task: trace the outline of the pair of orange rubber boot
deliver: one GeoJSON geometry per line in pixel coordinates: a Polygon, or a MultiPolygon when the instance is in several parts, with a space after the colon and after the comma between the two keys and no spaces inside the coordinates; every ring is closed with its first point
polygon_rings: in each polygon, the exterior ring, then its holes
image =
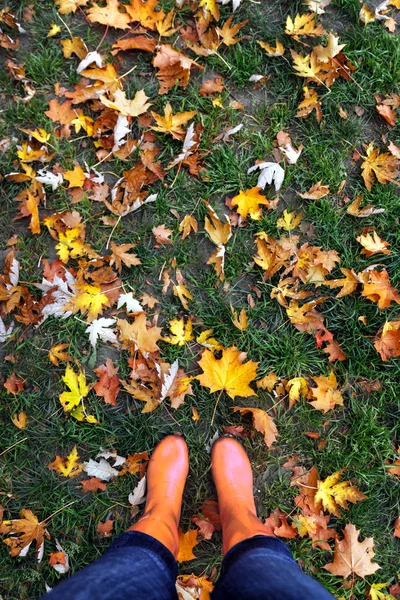
{"type": "MultiPolygon", "coordinates": [[[[147,497],[144,515],[129,530],[143,532],[155,538],[167,547],[176,558],[179,548],[179,538],[178,531],[183,493],[189,467],[188,448],[183,438],[169,435],[158,444],[151,457],[147,472],[147,497]]],[[[266,528],[257,517],[253,494],[253,480],[250,462],[242,446],[232,438],[220,438],[214,444],[212,450],[212,474],[217,490],[223,537],[223,554],[239,542],[256,535],[268,535],[266,528]]]]}

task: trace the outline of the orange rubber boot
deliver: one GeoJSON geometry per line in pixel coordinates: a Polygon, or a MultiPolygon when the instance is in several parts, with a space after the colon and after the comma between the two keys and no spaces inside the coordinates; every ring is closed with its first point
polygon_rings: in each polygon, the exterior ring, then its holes
{"type": "Polygon", "coordinates": [[[214,444],[212,450],[212,474],[217,489],[219,508],[221,518],[223,542],[223,551],[224,555],[236,544],[248,538],[258,535],[268,535],[266,528],[257,517],[253,493],[253,477],[250,462],[245,451],[239,442],[230,438],[220,438],[214,444]]]}
{"type": "Polygon", "coordinates": [[[147,471],[147,495],[144,515],[127,531],[139,531],[155,538],[167,547],[176,557],[179,550],[179,537],[178,530],[183,492],[188,472],[188,451],[186,443],[183,438],[171,435],[163,439],[156,447],[150,459],[147,471]]]}

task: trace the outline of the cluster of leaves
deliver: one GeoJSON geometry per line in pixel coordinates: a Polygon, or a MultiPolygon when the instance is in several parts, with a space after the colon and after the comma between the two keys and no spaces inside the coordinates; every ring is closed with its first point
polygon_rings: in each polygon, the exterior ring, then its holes
{"type": "MultiPolygon", "coordinates": [[[[235,44],[244,38],[235,37],[247,22],[233,24],[233,14],[222,25],[220,7],[216,0],[181,2],[167,14],[156,0],[107,1],[99,4],[91,0],[55,0],[60,15],[80,13],[90,22],[125,32],[113,45],[110,59],[72,35],[59,41],[65,58],[73,64],[80,79],[72,91],[57,84],[45,114],[54,128],[52,135],[42,128],[20,130],[24,136],[18,148],[14,172],[4,174],[4,180],[24,186],[17,195],[18,219],[28,220],[32,236],[47,230],[59,259],[43,260],[42,283],[19,281],[18,236],[9,238],[3,272],[0,276],[0,342],[12,340],[21,326],[46,328],[46,319],[86,318],[87,345],[108,344],[120,352],[130,373],[122,378],[110,357],[94,370],[95,383],[74,357],[67,339],[51,347],[48,356],[51,365],[65,364],[64,389],[58,397],[65,417],[97,426],[96,397],[116,407],[121,389],[128,393],[144,414],[165,408],[167,398],[173,410],[178,410],[197,384],[216,394],[214,416],[223,393],[230,398],[257,398],[257,390],[267,390],[275,405],[267,411],[253,406],[233,406],[233,412],[248,415],[270,449],[279,435],[274,419],[277,405],[288,399],[288,410],[302,400],[325,414],[345,404],[334,370],[327,375],[261,374],[259,365],[234,345],[226,347],[191,312],[192,291],[176,258],[165,263],[161,274],[163,293],[175,296],[184,315],[165,323],[161,311],[153,308],[161,301],[148,293],[134,294],[123,281],[141,262],[131,242],[118,245],[111,238],[125,217],[157,201],[157,191],[171,169],[186,169],[189,175],[207,182],[207,156],[202,147],[203,122],[200,110],[179,111],[172,100],[164,105],[163,114],[150,109],[156,101],[139,88],[131,99],[128,93],[128,73],[118,74],[118,56],[127,51],[150,53],[161,96],[186,88],[193,72],[203,70],[208,58],[235,44]],[[72,169],[62,167],[53,141],[76,140],[78,135],[92,144],[97,162],[91,166],[76,161],[72,169]],[[92,245],[78,204],[86,199],[103,207],[106,214],[98,218],[111,230],[105,248],[92,245]],[[197,364],[195,374],[186,373],[177,360],[169,362],[163,356],[163,343],[182,348],[187,344],[197,364]],[[71,208],[50,214],[53,195],[60,188],[67,194],[71,208]],[[165,135],[182,144],[181,151],[166,163],[162,152],[165,135]],[[130,164],[120,177],[101,166],[115,159],[130,164]],[[179,31],[180,47],[165,42],[179,31]]],[[[340,268],[343,277],[333,277],[341,258],[337,251],[312,245],[293,232],[301,226],[303,213],[284,210],[276,225],[287,233],[277,238],[261,230],[255,236],[254,272],[261,268],[264,281],[273,286],[269,294],[284,309],[294,329],[314,336],[317,348],[322,348],[330,363],[347,360],[346,352],[327,328],[322,310],[328,301],[335,307],[335,300],[357,292],[384,311],[400,300],[386,268],[374,264],[358,272],[350,268],[340,268]],[[321,294],[321,290],[339,289],[336,297],[321,294]]],[[[289,538],[309,536],[314,546],[331,552],[328,540],[335,539],[334,560],[324,568],[340,577],[372,575],[379,567],[373,559],[373,539],[358,542],[359,533],[352,524],[346,524],[342,540],[328,522],[350,503],[366,498],[350,481],[341,481],[342,471],[319,481],[316,467],[307,473],[293,462],[287,467],[294,471],[293,484],[301,489],[295,502],[297,513],[288,516],[277,508],[266,522],[270,534],[289,538]]],[[[204,225],[191,214],[180,217],[179,232],[182,240],[192,235],[193,243],[206,234],[216,249],[206,261],[215,271],[218,286],[225,281],[225,261],[233,231],[280,208],[280,196],[268,200],[265,189],[278,194],[286,176],[286,165],[296,165],[304,146],[295,147],[288,133],[282,130],[277,134],[272,160],[256,161],[247,174],[258,177],[257,184],[225,200],[230,213],[221,217],[206,200],[204,225]]],[[[304,95],[296,117],[323,120],[321,89],[329,89],[339,78],[351,82],[356,68],[346,56],[337,36],[324,30],[317,17],[330,2],[305,2],[310,12],[287,19],[285,31],[295,74],[305,80],[304,95]]],[[[57,456],[48,467],[63,477],[90,476],[80,482],[83,492],[104,492],[108,482],[127,473],[141,476],[129,499],[133,515],[144,499],[147,452],[122,457],[107,451],[81,464],[76,446],[66,458],[57,456]]],[[[1,520],[0,531],[13,556],[24,556],[34,541],[40,561],[49,517],[41,522],[28,508],[15,520],[1,520]]],[[[391,142],[384,153],[371,142],[362,153],[356,150],[353,161],[361,160],[361,175],[369,192],[375,184],[397,183],[400,149],[391,142]]],[[[217,506],[209,500],[192,519],[197,528],[181,534],[180,562],[194,559],[194,545],[220,529],[217,506]]],[[[375,334],[374,347],[384,362],[400,356],[400,320],[386,320],[375,334]]],[[[207,577],[181,576],[176,586],[182,597],[207,598],[213,586],[207,577]]],[[[365,228],[357,238],[365,257],[390,254],[389,244],[373,228],[365,228]]],[[[364,218],[384,211],[362,203],[362,196],[345,202],[344,218],[364,218]]],[[[202,83],[198,93],[220,107],[224,80],[219,75],[202,83]]],[[[6,65],[11,78],[26,91],[25,103],[35,94],[22,66],[9,59],[6,65]]],[[[399,96],[377,98],[377,111],[390,126],[395,123],[399,96]]],[[[304,200],[317,202],[332,192],[319,180],[309,190],[296,192],[304,200]]],[[[153,226],[154,248],[171,245],[173,232],[164,225],[153,226]]],[[[69,570],[68,554],[60,546],[48,559],[59,573],[69,570]]],[[[18,396],[26,384],[14,371],[3,384],[9,395],[18,396]]],[[[238,312],[231,305],[233,325],[241,332],[251,326],[245,307],[238,312]]],[[[286,55],[285,45],[277,39],[275,47],[264,41],[258,42],[271,60],[286,55]]],[[[22,28],[8,9],[1,10],[0,23],[20,33],[22,28]]],[[[0,32],[0,45],[11,53],[18,47],[18,41],[0,32]]],[[[22,429],[29,425],[29,415],[23,412],[12,416],[14,425],[22,429]]],[[[110,518],[98,526],[98,534],[109,537],[114,522],[110,518]]],[[[224,141],[239,131],[241,124],[220,134],[224,141]]],[[[228,433],[242,436],[244,427],[226,428],[228,433]]],[[[48,35],[59,35],[61,28],[54,25],[48,35]]],[[[397,477],[396,462],[387,469],[397,477]]],[[[202,417],[192,406],[193,421],[202,417]]],[[[256,75],[251,79],[259,85],[264,77],[256,75]]],[[[230,107],[243,110],[238,102],[230,107]]],[[[233,9],[241,3],[233,0],[233,9]]]]}

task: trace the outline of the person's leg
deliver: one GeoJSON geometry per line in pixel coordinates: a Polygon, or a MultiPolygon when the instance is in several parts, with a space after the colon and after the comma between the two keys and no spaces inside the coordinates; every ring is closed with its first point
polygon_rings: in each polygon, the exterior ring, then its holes
{"type": "Polygon", "coordinates": [[[212,451],[212,472],[217,491],[221,518],[224,556],[221,576],[212,594],[212,600],[294,600],[332,600],[333,596],[318,583],[302,571],[292,557],[291,552],[283,542],[268,535],[266,528],[257,517],[253,494],[253,480],[250,462],[242,446],[235,440],[228,438],[220,438],[214,445],[212,451]]]}
{"type": "Polygon", "coordinates": [[[126,533],[118,537],[105,555],[55,588],[48,597],[52,600],[126,600],[131,597],[137,600],[177,600],[175,585],[177,574],[176,558],[179,548],[178,528],[183,491],[188,471],[188,453],[185,441],[181,437],[169,436],[158,444],[150,460],[147,472],[147,496],[144,514],[126,533]]]}

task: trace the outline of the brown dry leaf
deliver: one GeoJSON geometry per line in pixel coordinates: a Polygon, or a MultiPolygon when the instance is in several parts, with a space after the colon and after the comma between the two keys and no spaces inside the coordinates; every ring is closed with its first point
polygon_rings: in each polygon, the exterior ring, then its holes
{"type": "Polygon", "coordinates": [[[133,346],[134,350],[139,350],[142,352],[157,352],[159,348],[156,342],[161,339],[161,334],[162,328],[156,326],[150,327],[143,312],[135,317],[134,323],[130,323],[126,320],[118,319],[117,326],[120,331],[121,340],[125,345],[125,347],[133,346]]]}
{"type": "Polygon", "coordinates": [[[24,387],[24,380],[18,376],[17,376],[14,371],[6,380],[4,384],[4,388],[11,394],[16,395],[22,391],[23,391],[24,387]]]}
{"type": "Polygon", "coordinates": [[[247,314],[244,308],[242,308],[238,316],[238,313],[233,307],[232,304],[230,305],[232,316],[232,321],[235,327],[242,331],[248,328],[249,326],[247,314]]]}
{"type": "Polygon", "coordinates": [[[199,90],[199,96],[207,96],[218,93],[222,92],[225,88],[222,77],[218,75],[215,79],[204,80],[199,90]]]}
{"type": "Polygon", "coordinates": [[[364,283],[362,295],[372,301],[377,303],[380,310],[390,307],[392,301],[400,305],[400,296],[396,288],[392,287],[390,281],[389,276],[385,268],[381,271],[371,270],[358,275],[365,275],[366,282],[364,283]]]}
{"type": "Polygon", "coordinates": [[[164,116],[151,112],[151,113],[158,126],[150,128],[156,131],[172,135],[173,138],[181,140],[184,138],[185,132],[181,125],[184,125],[197,114],[197,111],[189,111],[173,114],[171,104],[168,102],[164,108],[164,116]]]}
{"type": "Polygon", "coordinates": [[[319,124],[322,118],[321,101],[320,103],[318,95],[315,89],[309,89],[306,85],[303,89],[304,93],[304,98],[298,106],[298,110],[296,116],[300,118],[307,118],[312,112],[314,109],[316,112],[316,119],[319,124]]]}
{"type": "Polygon", "coordinates": [[[139,473],[141,479],[145,473],[149,459],[149,454],[145,451],[145,452],[136,453],[133,455],[128,455],[119,473],[119,477],[129,473],[132,475],[139,473]]]}
{"type": "Polygon", "coordinates": [[[108,519],[103,523],[99,522],[96,529],[99,536],[101,538],[111,537],[111,532],[113,528],[114,520],[110,519],[108,519]]]}
{"type": "Polygon", "coordinates": [[[197,221],[193,215],[186,214],[179,226],[179,230],[182,234],[182,239],[186,239],[189,235],[192,232],[196,233],[198,230],[198,225],[197,221]]]}
{"type": "Polygon", "coordinates": [[[115,367],[111,359],[108,356],[105,364],[100,365],[94,369],[94,373],[99,377],[99,381],[94,384],[93,388],[97,396],[103,397],[105,403],[115,406],[117,405],[116,399],[120,390],[119,379],[117,375],[119,368],[115,367]]]}
{"type": "Polygon", "coordinates": [[[73,360],[66,350],[69,346],[69,343],[58,343],[51,347],[48,353],[48,357],[51,363],[58,367],[60,361],[71,361],[73,360]]]}
{"type": "Polygon", "coordinates": [[[246,358],[246,354],[241,352],[234,346],[228,348],[224,348],[220,359],[217,359],[212,351],[205,349],[198,364],[204,372],[196,377],[202,386],[209,388],[211,393],[219,391],[225,390],[229,397],[233,399],[237,396],[247,397],[257,395],[256,392],[248,385],[255,379],[258,363],[251,360],[244,362],[246,358]]]}
{"type": "Polygon", "coordinates": [[[121,51],[134,50],[136,49],[153,53],[157,45],[157,41],[153,38],[148,37],[144,35],[136,35],[133,37],[129,37],[119,40],[112,46],[113,50],[111,52],[112,55],[115,55],[121,51]]]}
{"type": "Polygon", "coordinates": [[[361,166],[363,180],[368,191],[371,191],[373,185],[376,179],[379,183],[385,184],[391,182],[400,185],[395,179],[398,175],[398,162],[395,156],[387,152],[381,153],[380,152],[379,148],[374,148],[374,143],[371,142],[366,151],[366,156],[361,166]]]}
{"type": "Polygon", "coordinates": [[[387,362],[390,358],[400,356],[400,321],[386,321],[382,329],[378,333],[375,339],[374,344],[376,351],[380,354],[382,361],[387,362]]]}
{"type": "Polygon", "coordinates": [[[396,123],[397,116],[395,112],[388,106],[384,104],[380,104],[376,106],[376,108],[377,112],[386,120],[389,125],[394,126],[396,123]]]}
{"type": "Polygon", "coordinates": [[[313,52],[316,56],[319,61],[324,63],[328,63],[331,59],[338,55],[341,51],[347,44],[338,44],[339,38],[332,33],[330,33],[328,37],[327,46],[318,45],[313,48],[313,52]]]}
{"type": "Polygon", "coordinates": [[[399,538],[400,538],[400,515],[396,520],[394,524],[394,537],[399,538]]]}
{"type": "Polygon", "coordinates": [[[304,199],[308,199],[317,200],[322,198],[326,196],[330,193],[330,186],[322,185],[322,181],[318,181],[315,185],[311,187],[309,191],[305,193],[298,193],[298,195],[304,199]]]}
{"type": "Polygon", "coordinates": [[[31,222],[30,220],[29,228],[33,234],[40,234],[41,229],[40,224],[38,208],[38,202],[35,196],[27,189],[27,199],[25,205],[26,210],[31,217],[31,222]]]}
{"type": "Polygon", "coordinates": [[[276,46],[274,47],[266,42],[261,41],[257,41],[258,44],[264,49],[268,56],[273,57],[283,56],[285,52],[285,48],[283,44],[277,39],[276,40],[276,46]]]}
{"type": "Polygon", "coordinates": [[[171,244],[171,240],[170,238],[173,232],[172,230],[167,228],[164,223],[163,225],[156,226],[152,228],[152,232],[155,238],[157,243],[161,245],[167,245],[171,244]]]}
{"type": "Polygon", "coordinates": [[[155,304],[159,303],[158,299],[157,299],[150,295],[146,293],[145,293],[140,297],[141,301],[144,306],[148,306],[150,309],[154,308],[155,304]]]}
{"type": "Polygon", "coordinates": [[[318,488],[314,498],[315,505],[318,511],[322,509],[340,518],[339,506],[348,510],[348,502],[354,503],[368,498],[348,481],[340,481],[343,469],[332,474],[322,481],[318,480],[317,484],[318,488]]]}
{"type": "Polygon", "coordinates": [[[185,55],[173,49],[171,45],[165,44],[160,44],[157,49],[157,53],[153,60],[153,66],[159,69],[156,75],[160,83],[159,94],[165,94],[176,85],[183,88],[187,87],[189,81],[191,68],[196,67],[203,70],[204,68],[185,55]]]}
{"type": "Polygon", "coordinates": [[[369,204],[360,210],[360,206],[363,199],[363,195],[359,195],[353,202],[347,206],[346,212],[352,216],[363,218],[368,217],[374,214],[379,214],[385,212],[385,209],[381,208],[375,208],[369,204]]]}
{"type": "Polygon", "coordinates": [[[11,419],[13,423],[17,428],[22,429],[26,428],[27,424],[27,415],[25,412],[21,412],[13,415],[11,419]]]}
{"type": "MultiPolygon", "coordinates": [[[[276,426],[271,416],[266,412],[260,409],[247,407],[245,408],[236,406],[233,408],[234,412],[239,411],[241,415],[251,413],[253,420],[253,424],[256,430],[263,434],[266,445],[270,448],[276,440],[276,438],[279,434],[276,426]]],[[[254,391],[252,395],[255,395],[254,391]]]]}
{"type": "Polygon", "coordinates": [[[244,27],[248,23],[248,19],[242,22],[231,27],[232,19],[233,21],[233,16],[231,15],[224,24],[221,28],[216,27],[217,35],[222,39],[222,43],[228,46],[234,45],[238,42],[244,38],[242,37],[236,38],[234,37],[242,27],[244,27]]]}
{"type": "Polygon", "coordinates": [[[106,0],[106,6],[101,7],[93,1],[92,6],[86,13],[87,18],[90,22],[94,22],[120,29],[129,29],[130,17],[126,12],[122,12],[119,10],[120,4],[119,0],[106,0]]]}
{"type": "Polygon", "coordinates": [[[179,550],[177,558],[177,562],[184,562],[195,559],[196,557],[193,553],[193,548],[197,545],[198,541],[198,530],[196,529],[187,531],[185,534],[180,527],[179,530],[179,550]]]}
{"type": "Polygon", "coordinates": [[[101,491],[105,491],[107,486],[107,484],[101,481],[98,477],[92,477],[86,480],[81,480],[82,490],[84,493],[101,491]]]}
{"type": "Polygon", "coordinates": [[[45,527],[45,522],[39,522],[36,516],[28,509],[22,509],[20,512],[20,519],[10,520],[4,520],[0,525],[0,535],[12,534],[2,541],[10,548],[10,555],[14,557],[22,555],[25,556],[29,549],[30,544],[35,541],[36,543],[36,555],[38,563],[42,560],[44,545],[44,538],[51,539],[45,527]]]}
{"type": "Polygon", "coordinates": [[[77,116],[78,111],[71,109],[72,101],[68,100],[60,104],[57,99],[52,99],[49,103],[49,109],[43,113],[50,118],[54,122],[58,122],[62,125],[69,125],[77,116]]]}
{"type": "Polygon", "coordinates": [[[128,254],[129,250],[130,250],[136,246],[136,244],[122,244],[118,246],[113,242],[111,242],[110,247],[112,255],[110,262],[110,266],[116,265],[119,274],[121,273],[123,264],[128,267],[140,265],[141,263],[140,259],[138,258],[136,254],[128,254]]]}
{"type": "Polygon", "coordinates": [[[265,519],[264,524],[268,530],[268,534],[288,539],[292,539],[298,536],[298,530],[287,522],[288,515],[287,515],[278,508],[271,512],[269,517],[265,519]]]}
{"type": "Polygon", "coordinates": [[[214,588],[214,584],[209,580],[208,576],[202,576],[200,577],[192,573],[191,575],[179,575],[176,584],[176,589],[178,593],[179,600],[185,599],[186,600],[194,600],[198,599],[203,600],[210,600],[210,594],[214,588]]]}
{"type": "Polygon", "coordinates": [[[398,159],[400,159],[400,147],[396,146],[393,142],[390,142],[389,146],[388,144],[388,149],[392,155],[396,157],[398,159]]]}
{"type": "Polygon", "coordinates": [[[324,568],[334,575],[346,578],[350,575],[357,574],[362,578],[375,573],[381,566],[371,561],[375,554],[373,549],[374,545],[374,538],[367,538],[362,542],[358,541],[360,531],[356,529],[354,525],[349,523],[344,529],[343,534],[343,538],[340,542],[337,538],[335,542],[334,561],[324,566],[324,568]]]}
{"type": "Polygon", "coordinates": [[[326,33],[323,28],[322,24],[316,25],[316,18],[315,14],[311,13],[306,13],[302,15],[296,14],[294,22],[290,16],[287,17],[285,33],[290,36],[297,40],[298,40],[299,36],[305,36],[314,37],[323,35],[326,33]]]}
{"type": "Polygon", "coordinates": [[[314,388],[310,388],[311,394],[316,399],[309,403],[315,408],[322,411],[324,414],[335,407],[336,405],[343,406],[343,398],[341,392],[337,389],[338,387],[337,381],[333,370],[328,377],[324,376],[312,377],[313,381],[318,385],[314,388]]]}
{"type": "Polygon", "coordinates": [[[74,477],[82,472],[85,466],[79,463],[79,457],[76,445],[66,459],[63,458],[57,455],[53,462],[46,466],[48,469],[53,470],[65,477],[74,477]]]}
{"type": "Polygon", "coordinates": [[[337,360],[342,361],[346,360],[347,356],[343,351],[337,341],[333,340],[328,344],[327,345],[323,350],[324,353],[328,354],[328,359],[329,363],[331,363],[337,360]]]}
{"type": "Polygon", "coordinates": [[[372,233],[368,232],[357,237],[357,240],[363,247],[360,254],[365,254],[366,256],[370,256],[378,253],[390,255],[391,251],[387,249],[390,244],[386,241],[382,240],[374,230],[372,233]]]}

